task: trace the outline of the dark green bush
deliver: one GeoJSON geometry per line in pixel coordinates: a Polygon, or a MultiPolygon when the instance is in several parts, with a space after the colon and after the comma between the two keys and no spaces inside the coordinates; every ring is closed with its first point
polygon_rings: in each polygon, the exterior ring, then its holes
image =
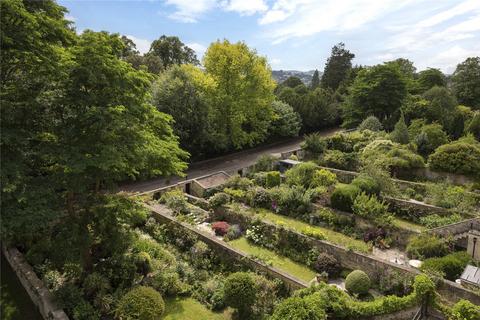
{"type": "Polygon", "coordinates": [[[93,272],[86,277],[83,283],[83,286],[85,293],[88,297],[92,297],[102,292],[107,292],[110,288],[111,287],[108,279],[99,273],[97,272],[93,272]]]}
{"type": "Polygon", "coordinates": [[[83,300],[73,309],[73,319],[76,320],[95,320],[100,319],[101,315],[99,311],[94,308],[90,303],[83,300]]]}
{"type": "Polygon", "coordinates": [[[472,260],[470,256],[467,252],[456,252],[442,257],[432,258],[427,259],[422,263],[421,270],[425,272],[433,271],[436,272],[440,272],[445,275],[446,278],[453,281],[459,277],[468,263],[472,260]]]}
{"type": "Polygon", "coordinates": [[[331,206],[336,209],[343,211],[350,212],[352,211],[352,206],[354,201],[357,196],[361,191],[357,186],[353,185],[338,185],[332,194],[331,199],[331,206]]]}
{"type": "Polygon", "coordinates": [[[306,135],[305,138],[304,142],[301,144],[301,148],[307,152],[314,156],[318,156],[322,154],[324,151],[326,147],[326,143],[323,137],[318,133],[311,133],[313,134],[306,135]]]}
{"type": "Polygon", "coordinates": [[[361,131],[367,130],[374,131],[380,131],[383,129],[383,125],[382,124],[377,117],[373,116],[368,116],[370,117],[365,118],[362,122],[358,127],[358,130],[361,131]]]}
{"type": "Polygon", "coordinates": [[[428,160],[429,166],[433,169],[448,172],[475,176],[476,177],[480,177],[480,143],[470,136],[438,147],[433,154],[431,154],[428,160]]]}
{"type": "Polygon", "coordinates": [[[369,288],[370,290],[371,283],[370,279],[366,273],[360,270],[353,270],[347,277],[345,281],[345,287],[348,292],[352,294],[356,294],[361,295],[368,293],[369,288]]]}
{"type": "Polygon", "coordinates": [[[253,180],[256,186],[266,187],[266,179],[268,172],[261,171],[263,172],[258,172],[253,175],[253,180]]]}
{"type": "Polygon", "coordinates": [[[366,193],[370,195],[374,194],[378,196],[380,194],[381,188],[377,181],[373,178],[363,174],[358,176],[351,182],[351,184],[356,186],[366,193]]]}
{"type": "Polygon", "coordinates": [[[76,307],[79,302],[83,301],[83,293],[81,289],[75,285],[71,283],[65,283],[64,285],[57,289],[54,293],[55,298],[58,303],[58,305],[68,313],[72,313],[74,308],[76,307]]]}
{"type": "Polygon", "coordinates": [[[256,299],[256,285],[254,280],[251,274],[246,272],[239,272],[229,275],[226,279],[224,285],[224,291],[225,303],[229,306],[237,309],[239,313],[241,319],[250,317],[251,312],[251,308],[254,303],[256,299]]]}
{"type": "Polygon", "coordinates": [[[311,185],[313,177],[315,173],[318,168],[316,164],[312,162],[305,162],[296,165],[290,169],[285,172],[286,182],[289,185],[294,186],[292,185],[301,186],[307,189],[311,185]]]}
{"type": "Polygon", "coordinates": [[[444,239],[440,239],[439,237],[424,233],[418,236],[415,236],[410,239],[406,249],[408,256],[415,258],[428,258],[442,256],[446,255],[449,251],[448,246],[444,239]]]}
{"type": "Polygon", "coordinates": [[[149,287],[139,286],[132,289],[119,300],[115,316],[123,320],[156,320],[160,319],[165,309],[165,305],[161,294],[149,287]]]}
{"type": "Polygon", "coordinates": [[[266,187],[269,188],[271,188],[280,185],[281,181],[280,172],[276,171],[269,171],[271,172],[267,172],[266,179],[266,187]]]}
{"type": "Polygon", "coordinates": [[[288,319],[295,320],[324,320],[328,318],[325,312],[321,307],[322,306],[315,303],[310,299],[297,297],[291,297],[284,300],[276,307],[274,312],[270,320],[284,320],[288,319]]]}
{"type": "Polygon", "coordinates": [[[254,166],[254,168],[255,172],[268,171],[274,170],[275,163],[279,160],[274,156],[269,154],[264,154],[266,155],[261,155],[257,160],[254,166]]]}
{"type": "Polygon", "coordinates": [[[329,254],[325,253],[320,253],[318,256],[316,261],[314,265],[316,271],[322,273],[320,272],[325,272],[331,277],[338,275],[341,270],[341,267],[339,263],[335,257],[329,254]]]}
{"type": "Polygon", "coordinates": [[[321,164],[326,167],[330,167],[345,170],[356,170],[358,163],[357,157],[356,153],[347,153],[342,151],[336,150],[327,150],[323,155],[320,161],[321,164]]]}
{"type": "Polygon", "coordinates": [[[253,185],[253,181],[245,177],[241,177],[240,175],[232,175],[223,185],[223,187],[226,188],[241,190],[245,191],[253,185]]]}
{"type": "Polygon", "coordinates": [[[209,198],[209,206],[211,209],[215,209],[225,205],[230,202],[231,199],[229,195],[223,192],[219,192],[209,198]]]}

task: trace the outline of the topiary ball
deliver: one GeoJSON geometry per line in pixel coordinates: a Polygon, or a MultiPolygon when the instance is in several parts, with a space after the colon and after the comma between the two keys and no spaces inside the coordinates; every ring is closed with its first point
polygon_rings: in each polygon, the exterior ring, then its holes
{"type": "Polygon", "coordinates": [[[356,294],[361,295],[368,293],[369,288],[370,290],[371,283],[370,279],[366,273],[360,270],[355,270],[348,274],[348,275],[345,282],[345,287],[348,292],[352,294],[356,294]]]}
{"type": "Polygon", "coordinates": [[[116,317],[122,320],[159,320],[164,312],[165,308],[165,304],[160,293],[149,287],[139,286],[131,290],[120,299],[116,313],[116,317]]]}

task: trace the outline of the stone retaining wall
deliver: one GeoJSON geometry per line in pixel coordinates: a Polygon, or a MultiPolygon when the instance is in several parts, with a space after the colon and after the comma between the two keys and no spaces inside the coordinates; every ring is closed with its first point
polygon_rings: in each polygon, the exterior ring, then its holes
{"type": "Polygon", "coordinates": [[[458,234],[462,234],[467,232],[471,230],[480,230],[480,218],[474,218],[470,219],[448,225],[441,227],[435,228],[428,231],[430,233],[435,234],[442,238],[445,238],[451,235],[453,236],[458,234]]]}
{"type": "Polygon", "coordinates": [[[67,320],[69,319],[65,312],[56,305],[52,295],[41,280],[38,278],[33,269],[24,258],[23,254],[19,252],[16,248],[10,248],[8,249],[4,246],[2,246],[2,250],[7,260],[16,274],[21,283],[44,319],[59,320],[67,320]]]}
{"type": "Polygon", "coordinates": [[[191,225],[178,221],[177,219],[166,212],[168,210],[158,210],[157,208],[144,204],[154,214],[154,218],[158,221],[165,224],[173,223],[186,229],[198,236],[199,240],[204,242],[217,252],[221,254],[226,254],[248,267],[259,272],[268,274],[270,276],[281,280],[292,290],[305,288],[309,285],[303,281],[283,272],[273,267],[267,265],[263,262],[253,259],[246,254],[230,246],[225,242],[220,240],[213,236],[202,232],[191,225]]]}

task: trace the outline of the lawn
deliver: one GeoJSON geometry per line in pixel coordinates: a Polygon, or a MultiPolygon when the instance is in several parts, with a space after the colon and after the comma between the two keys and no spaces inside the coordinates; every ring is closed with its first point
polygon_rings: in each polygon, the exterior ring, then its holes
{"type": "Polygon", "coordinates": [[[367,253],[372,249],[368,244],[361,240],[355,239],[344,234],[339,232],[334,231],[330,229],[318,226],[314,226],[300,220],[299,220],[274,213],[268,210],[262,209],[254,209],[263,219],[279,225],[279,224],[296,231],[302,233],[307,227],[315,230],[320,232],[324,234],[327,241],[336,244],[361,252],[367,253]]]}
{"type": "Polygon", "coordinates": [[[315,272],[304,265],[298,263],[286,257],[279,255],[272,251],[262,247],[250,244],[244,237],[228,242],[229,245],[250,255],[257,257],[266,263],[303,281],[308,282],[314,278],[316,274],[315,272]]]}
{"type": "Polygon", "coordinates": [[[174,298],[165,300],[166,308],[163,320],[169,320],[231,320],[231,313],[227,310],[223,312],[218,313],[210,310],[205,306],[196,300],[192,298],[174,298]]]}
{"type": "Polygon", "coordinates": [[[393,225],[399,228],[413,231],[420,232],[427,230],[427,228],[421,225],[416,224],[412,222],[408,221],[398,218],[394,218],[393,223],[393,225]]]}

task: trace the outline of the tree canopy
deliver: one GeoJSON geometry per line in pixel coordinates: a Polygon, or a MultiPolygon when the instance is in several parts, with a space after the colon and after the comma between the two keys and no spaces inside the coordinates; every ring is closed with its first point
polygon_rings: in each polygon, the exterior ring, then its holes
{"type": "Polygon", "coordinates": [[[321,80],[322,87],[331,89],[335,91],[346,78],[349,72],[352,67],[352,59],[356,56],[349,51],[345,49],[345,43],[339,43],[332,48],[331,55],[327,60],[321,80]]]}
{"type": "Polygon", "coordinates": [[[478,110],[480,109],[480,57],[469,57],[463,62],[457,65],[457,67],[452,77],[453,86],[455,94],[459,102],[478,110]]]}

